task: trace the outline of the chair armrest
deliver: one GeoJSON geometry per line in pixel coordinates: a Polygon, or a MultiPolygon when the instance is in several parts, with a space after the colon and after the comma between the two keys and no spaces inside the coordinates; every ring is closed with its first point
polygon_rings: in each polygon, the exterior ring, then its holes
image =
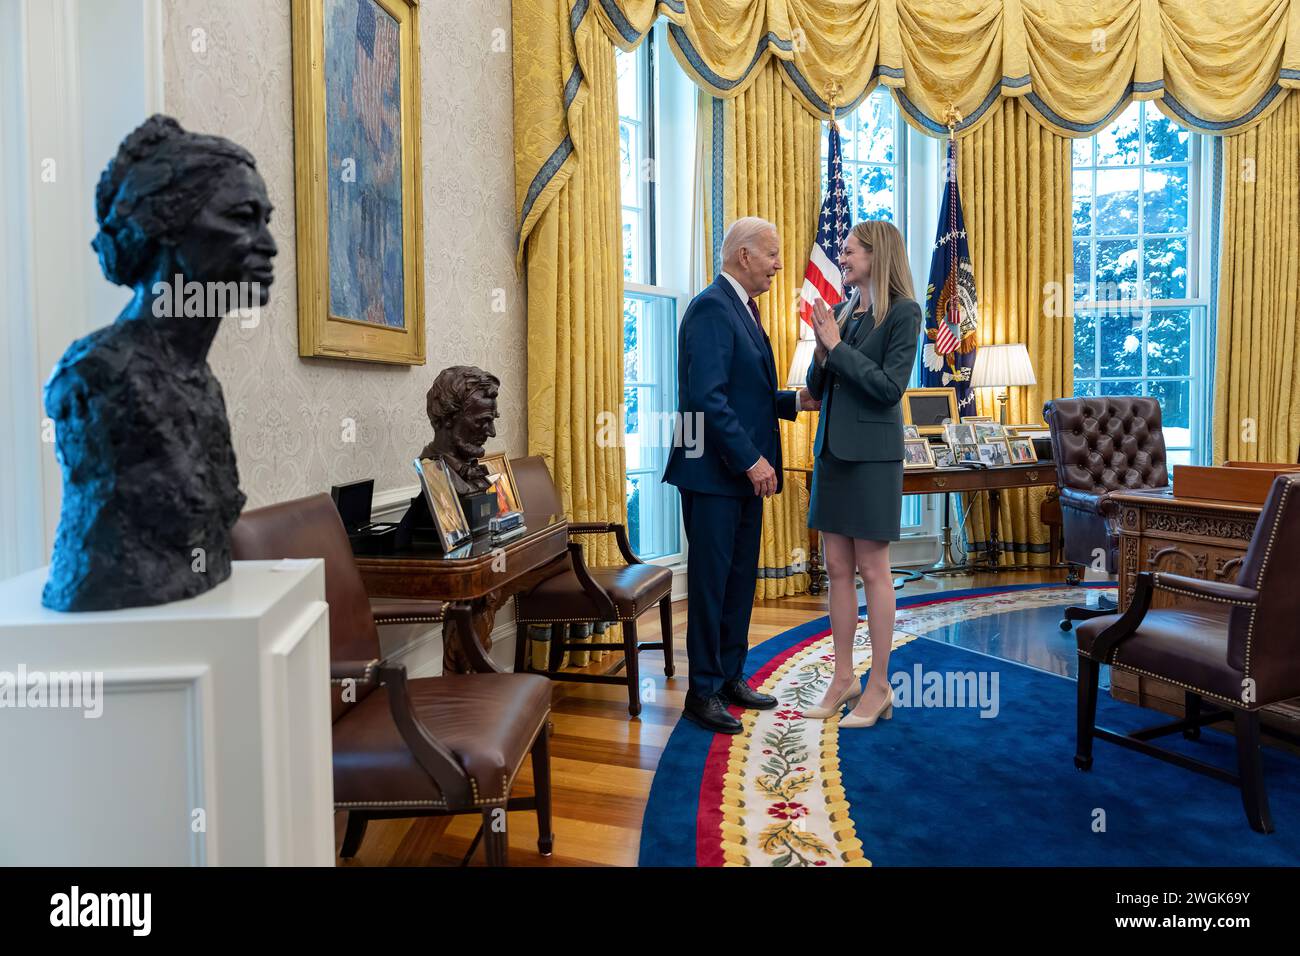
{"type": "Polygon", "coordinates": [[[471,673],[505,673],[492,660],[480,641],[474,629],[472,612],[468,605],[459,603],[445,604],[443,635],[444,644],[451,636],[457,641],[471,667],[471,673]]]}
{"type": "Polygon", "coordinates": [[[369,683],[374,682],[382,662],[378,658],[367,661],[330,661],[330,678],[331,684],[339,684],[349,680],[360,683],[369,683]]]}
{"type": "Polygon", "coordinates": [[[570,535],[577,534],[613,533],[618,547],[623,558],[628,564],[638,564],[643,563],[631,549],[626,527],[623,523],[611,522],[579,522],[570,524],[568,530],[570,535]]]}
{"type": "Polygon", "coordinates": [[[1067,507],[1108,518],[1118,511],[1117,503],[1110,497],[1110,492],[1095,493],[1082,491],[1068,487],[1061,487],[1060,492],[1060,503],[1063,507],[1067,507]]]}
{"type": "Polygon", "coordinates": [[[442,623],[445,613],[445,604],[440,601],[414,601],[378,603],[373,598],[370,603],[373,617],[376,625],[427,623],[442,623]]]}
{"type": "Polygon", "coordinates": [[[1205,580],[1166,572],[1153,572],[1153,585],[1155,589],[1196,599],[1247,607],[1253,606],[1258,602],[1259,594],[1257,590],[1230,583],[1205,580]]]}
{"type": "Polygon", "coordinates": [[[592,600],[603,620],[610,621],[618,621],[618,611],[613,599],[591,576],[585,563],[581,544],[571,541],[567,543],[574,572],[585,593],[592,600]]]}
{"type": "Polygon", "coordinates": [[[1098,635],[1088,653],[1094,659],[1105,661],[1116,646],[1132,637],[1151,606],[1154,585],[1152,572],[1141,572],[1136,576],[1134,592],[1128,608],[1117,620],[1098,635]]]}
{"type": "Polygon", "coordinates": [[[416,761],[437,784],[450,808],[468,805],[472,798],[468,775],[450,750],[438,741],[416,716],[409,696],[405,665],[378,662],[379,679],[387,690],[391,714],[402,738],[416,761]]]}

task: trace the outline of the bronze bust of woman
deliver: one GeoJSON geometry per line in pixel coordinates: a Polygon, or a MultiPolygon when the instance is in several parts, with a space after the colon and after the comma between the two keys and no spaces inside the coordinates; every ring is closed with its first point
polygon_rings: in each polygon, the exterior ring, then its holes
{"type": "Polygon", "coordinates": [[[133,288],[134,296],[114,322],[71,344],[45,386],[45,409],[56,426],[56,452],[63,474],[62,512],[42,604],[59,611],[86,611],[161,604],[197,595],[226,580],[231,570],[230,531],[244,505],[221,387],[205,359],[224,314],[266,305],[277,247],[267,227],[272,207],[251,153],[225,138],[188,132],[170,117],[155,115],[127,136],[102,175],[96,191],[98,234],[92,243],[106,279],[133,288]]]}

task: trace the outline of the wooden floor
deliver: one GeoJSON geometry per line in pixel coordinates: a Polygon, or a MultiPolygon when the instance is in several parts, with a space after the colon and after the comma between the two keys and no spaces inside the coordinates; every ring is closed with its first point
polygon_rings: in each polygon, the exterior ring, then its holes
{"type": "MultiPolygon", "coordinates": [[[[634,866],[637,861],[641,819],[659,757],[681,713],[687,685],[685,640],[686,606],[684,600],[674,605],[673,628],[677,674],[672,680],[664,679],[661,651],[641,653],[641,676],[655,678],[655,700],[644,702],[640,718],[629,719],[625,686],[554,682],[553,687],[553,735],[551,745],[554,855],[545,859],[536,852],[536,816],[529,810],[509,814],[510,862],[512,866],[634,866]]],[[[339,865],[382,866],[458,866],[473,840],[480,818],[477,813],[451,817],[371,822],[357,858],[339,865]]],[[[756,603],[750,625],[751,646],[826,613],[825,594],[817,597],[806,595],[756,603]]],[[[907,584],[898,595],[990,585],[1064,581],[1064,571],[1009,572],[927,578],[907,584]]],[[[659,640],[659,615],[652,611],[639,621],[639,638],[647,643],[659,640]]],[[[516,795],[532,794],[531,770],[526,760],[513,790],[516,795]]],[[[336,813],[336,847],[341,845],[345,815],[336,813]]],[[[470,865],[484,865],[481,844],[470,865]]]]}

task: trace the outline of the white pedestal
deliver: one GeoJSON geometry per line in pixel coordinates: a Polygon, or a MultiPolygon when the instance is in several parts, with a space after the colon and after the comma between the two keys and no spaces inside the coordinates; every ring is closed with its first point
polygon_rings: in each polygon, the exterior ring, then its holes
{"type": "Polygon", "coordinates": [[[334,852],[328,625],[322,560],[235,563],[230,579],[200,597],[159,606],[107,612],[59,613],[40,607],[40,594],[48,571],[42,568],[0,584],[0,865],[332,865],[334,852]],[[30,675],[90,673],[86,695],[74,694],[75,682],[55,676],[43,707],[30,675]],[[95,679],[102,680],[102,695],[94,696],[95,679]]]}

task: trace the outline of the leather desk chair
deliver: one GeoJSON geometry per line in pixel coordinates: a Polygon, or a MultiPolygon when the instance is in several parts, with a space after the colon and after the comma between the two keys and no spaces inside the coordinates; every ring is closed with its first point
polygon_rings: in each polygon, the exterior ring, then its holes
{"type": "MultiPolygon", "coordinates": [[[[674,677],[671,606],[672,570],[642,562],[631,550],[624,524],[611,522],[578,522],[569,524],[569,535],[612,533],[625,563],[606,567],[587,567],[580,543],[569,541],[569,554],[558,561],[556,573],[527,592],[515,595],[517,631],[515,672],[525,672],[529,624],[552,624],[547,676],[561,681],[627,684],[630,715],[637,716],[641,710],[638,658],[640,650],[663,649],[665,676],[674,677]],[[624,676],[560,672],[560,662],[564,649],[590,650],[591,645],[564,641],[568,623],[616,622],[622,622],[624,659],[615,669],[624,668],[624,676]],[[660,612],[662,641],[650,643],[638,643],[635,620],[657,602],[660,612]]],[[[537,455],[510,462],[520,497],[528,511],[564,514],[562,501],[543,459],[537,455]]]]}
{"type": "Polygon", "coordinates": [[[1295,567],[1300,566],[1300,473],[1276,477],[1234,584],[1203,580],[1165,572],[1143,572],[1138,575],[1131,605],[1124,614],[1096,618],[1079,625],[1076,634],[1079,658],[1076,767],[1091,769],[1094,736],[1239,786],[1250,827],[1265,834],[1273,830],[1263,778],[1259,747],[1261,731],[1300,745],[1295,735],[1260,724],[1261,707],[1300,696],[1300,591],[1294,584],[1295,567]],[[1185,690],[1185,715],[1182,720],[1126,735],[1095,727],[1099,667],[1104,664],[1182,686],[1185,690]],[[1235,722],[1238,774],[1146,743],[1152,738],[1180,730],[1190,739],[1198,739],[1200,726],[1231,718],[1235,722]],[[1200,599],[1203,605],[1150,610],[1155,590],[1200,599]],[[1208,712],[1200,710],[1203,697],[1221,708],[1208,712]]]}
{"type": "MultiPolygon", "coordinates": [[[[1077,568],[1092,566],[1100,552],[1109,576],[1118,574],[1118,508],[1110,496],[1111,492],[1166,487],[1169,483],[1159,401],[1134,395],[1054,399],[1044,404],[1043,415],[1049,429],[1059,486],[1065,561],[1073,566],[1066,580],[1073,585],[1081,579],[1077,568]]],[[[1067,607],[1060,628],[1068,631],[1074,622],[1112,613],[1116,606],[1107,599],[1100,608],[1067,607]]]]}
{"type": "Polygon", "coordinates": [[[550,855],[552,848],[548,743],[551,685],[540,677],[500,673],[473,636],[465,650],[479,672],[408,680],[404,665],[382,660],[376,624],[459,621],[459,634],[473,635],[467,606],[437,602],[387,602],[380,610],[372,609],[340,518],[329,495],[322,494],[244,512],[232,533],[233,558],[243,560],[320,557],[325,561],[326,599],[329,605],[334,793],[335,808],[349,814],[340,855],[347,859],[356,855],[369,820],[479,812],[483,822],[466,856],[467,862],[483,837],[488,865],[506,865],[508,843],[505,820],[493,818],[498,808],[537,810],[540,853],[550,855]],[[535,784],[535,797],[511,798],[513,780],[530,753],[535,784]]]}

